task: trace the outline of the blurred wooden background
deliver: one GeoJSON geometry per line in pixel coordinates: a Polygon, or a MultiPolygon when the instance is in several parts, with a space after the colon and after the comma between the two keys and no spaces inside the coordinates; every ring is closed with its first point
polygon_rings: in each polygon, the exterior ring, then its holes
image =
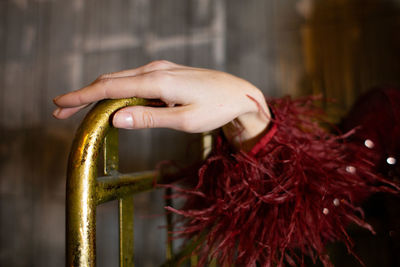
{"type": "MultiPolygon", "coordinates": [[[[293,95],[320,93],[338,100],[336,107],[329,107],[329,111],[337,118],[342,116],[358,95],[372,86],[386,84],[400,85],[400,0],[258,0],[76,0],[0,0],[0,266],[64,266],[64,236],[65,172],[68,153],[74,132],[85,112],[67,121],[57,121],[50,116],[54,108],[52,98],[59,94],[82,87],[103,73],[136,67],[155,59],[165,59],[183,64],[224,70],[249,80],[270,96],[293,95]]],[[[169,130],[143,130],[133,132],[121,131],[121,145],[122,170],[129,171],[151,169],[162,159],[188,159],[187,147],[192,145],[198,137],[169,130]]],[[[162,193],[139,194],[136,198],[135,246],[137,266],[156,266],[163,261],[165,236],[159,226],[163,224],[163,210],[162,193]]],[[[98,210],[98,266],[117,266],[117,212],[115,202],[101,206],[98,210]]],[[[381,261],[372,259],[369,267],[381,261]]],[[[389,258],[386,266],[394,266],[389,258]]]]}

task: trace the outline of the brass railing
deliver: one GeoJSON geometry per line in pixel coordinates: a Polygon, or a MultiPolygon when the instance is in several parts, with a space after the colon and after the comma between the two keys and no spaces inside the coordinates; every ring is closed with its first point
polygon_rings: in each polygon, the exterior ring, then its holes
{"type": "MultiPolygon", "coordinates": [[[[110,123],[112,114],[119,109],[127,106],[140,105],[150,105],[157,103],[142,99],[132,98],[128,99],[108,100],[99,102],[87,115],[78,129],[72,146],[69,159],[67,176],[66,203],[66,266],[96,266],[96,253],[95,249],[96,239],[96,205],[109,201],[119,199],[119,241],[120,251],[119,261],[121,267],[134,266],[133,237],[133,194],[152,189],[155,181],[160,181],[162,177],[157,171],[152,171],[129,174],[122,174],[118,172],[118,134],[117,129],[113,128],[110,123]],[[104,168],[104,176],[98,177],[98,162],[103,152],[104,168]]],[[[195,242],[191,242],[179,253],[172,255],[172,241],[168,241],[167,248],[167,262],[162,266],[175,266],[186,255],[190,255],[196,244],[203,239],[199,237],[195,242]]],[[[171,230],[171,219],[167,217],[167,229],[171,230]]]]}

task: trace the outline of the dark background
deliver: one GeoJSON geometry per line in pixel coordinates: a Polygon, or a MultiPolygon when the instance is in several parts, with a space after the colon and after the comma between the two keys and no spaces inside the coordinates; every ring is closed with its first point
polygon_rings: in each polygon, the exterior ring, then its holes
{"type": "MultiPolygon", "coordinates": [[[[62,93],[82,87],[101,74],[139,66],[153,60],[164,59],[187,65],[224,70],[249,80],[270,96],[319,94],[337,99],[336,105],[326,105],[333,121],[338,121],[361,93],[376,85],[400,85],[400,1],[368,0],[264,0],[70,0],[0,0],[0,266],[64,266],[65,196],[65,177],[67,157],[75,130],[85,112],[66,121],[57,121],[50,116],[54,108],[52,98],[62,93]]],[[[129,171],[152,169],[161,159],[187,159],[187,147],[194,143],[198,136],[184,134],[169,130],[141,130],[121,133],[121,152],[122,170],[129,171]]],[[[158,226],[163,224],[163,210],[162,192],[139,194],[135,199],[135,249],[137,266],[156,266],[163,261],[165,234],[158,226]]],[[[116,203],[109,203],[98,208],[98,239],[97,246],[99,266],[117,266],[117,216],[116,203]]],[[[370,249],[360,251],[368,266],[396,266],[394,252],[380,245],[379,255],[367,252],[377,250],[371,245],[370,249]]],[[[345,260],[339,266],[353,266],[354,260],[345,260]]],[[[369,236],[370,244],[377,243],[369,236]]]]}

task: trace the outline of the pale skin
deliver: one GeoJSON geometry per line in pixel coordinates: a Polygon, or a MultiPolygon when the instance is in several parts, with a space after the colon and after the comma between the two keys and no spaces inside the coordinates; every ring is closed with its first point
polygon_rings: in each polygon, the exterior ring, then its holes
{"type": "Polygon", "coordinates": [[[113,127],[129,129],[154,128],[169,128],[190,133],[197,133],[209,131],[222,127],[226,136],[237,149],[249,150],[257,141],[267,129],[270,119],[269,109],[261,91],[249,82],[229,74],[214,70],[189,67],[166,61],[155,61],[138,68],[102,75],[89,85],[78,90],[56,97],[54,101],[58,108],[53,112],[54,117],[61,119],[66,119],[91,103],[104,99],[111,99],[135,97],[154,99],[159,99],[166,103],[167,107],[152,107],[136,106],[123,108],[116,113],[113,118],[113,127]]]}

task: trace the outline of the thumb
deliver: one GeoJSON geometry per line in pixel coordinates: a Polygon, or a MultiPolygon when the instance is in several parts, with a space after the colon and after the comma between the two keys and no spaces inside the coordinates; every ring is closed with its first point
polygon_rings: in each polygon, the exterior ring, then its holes
{"type": "Polygon", "coordinates": [[[183,130],[182,127],[182,119],[186,111],[184,106],[178,107],[156,107],[136,106],[131,107],[127,107],[120,110],[114,115],[113,119],[113,123],[114,127],[118,128],[131,129],[154,128],[170,128],[179,130],[183,130]]]}

